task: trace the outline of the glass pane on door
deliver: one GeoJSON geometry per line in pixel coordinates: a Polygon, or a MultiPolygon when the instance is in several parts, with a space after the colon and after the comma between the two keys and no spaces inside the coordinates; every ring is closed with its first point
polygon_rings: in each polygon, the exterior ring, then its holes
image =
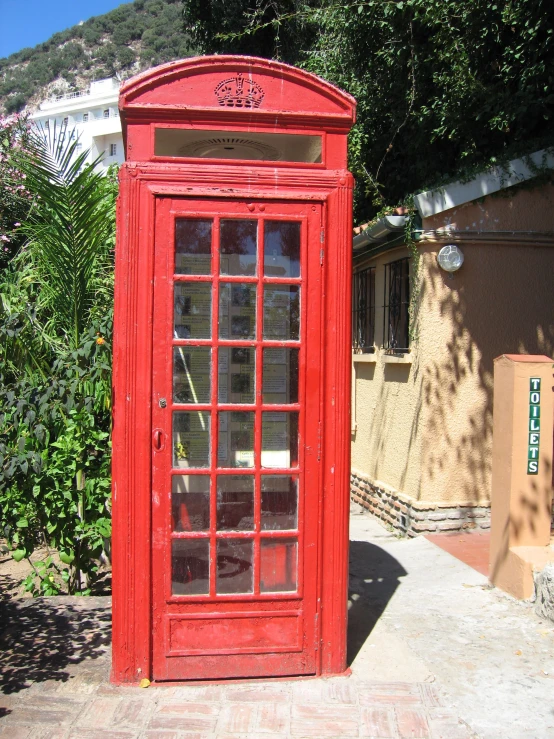
{"type": "Polygon", "coordinates": [[[300,277],[300,223],[296,222],[274,221],[266,221],[264,225],[264,275],[275,277],[300,277]]]}
{"type": "Polygon", "coordinates": [[[220,347],[218,359],[218,399],[220,403],[252,404],[255,400],[255,349],[250,347],[242,347],[220,347]]]}
{"type": "Polygon", "coordinates": [[[257,220],[232,220],[221,220],[220,227],[220,275],[256,275],[257,250],[257,220]]]}
{"type": "Polygon", "coordinates": [[[200,468],[209,467],[210,463],[210,412],[199,411],[195,412],[173,412],[173,466],[177,468],[200,468]]]}
{"type": "Polygon", "coordinates": [[[218,460],[218,467],[238,467],[247,468],[254,467],[254,430],[255,414],[251,412],[233,411],[229,412],[225,411],[219,413],[218,460]]]}
{"type": "Polygon", "coordinates": [[[209,540],[205,539],[178,539],[172,540],[172,595],[196,595],[209,594],[209,540]]]}
{"type": "Polygon", "coordinates": [[[263,412],[262,417],[262,442],[261,465],[266,468],[289,468],[298,466],[298,412],[263,412]]]}
{"type": "Polygon", "coordinates": [[[298,543],[296,538],[278,538],[274,539],[262,539],[261,546],[261,562],[260,589],[261,593],[272,592],[285,592],[296,591],[297,585],[298,543]]]}
{"type": "Polygon", "coordinates": [[[172,529],[177,532],[192,531],[209,531],[210,517],[210,478],[205,475],[173,475],[172,480],[172,529]]]}
{"type": "Polygon", "coordinates": [[[211,284],[204,282],[181,282],[175,284],[174,293],[174,337],[181,339],[211,339],[211,284]]]}
{"type": "Polygon", "coordinates": [[[256,286],[250,283],[220,283],[219,318],[219,338],[224,339],[255,339],[256,327],[256,286]]]}
{"type": "Polygon", "coordinates": [[[253,554],[254,544],[252,540],[234,539],[221,539],[217,541],[217,549],[216,560],[217,564],[216,581],[216,593],[221,594],[253,593],[253,554]]]}
{"type": "Polygon", "coordinates": [[[296,285],[280,285],[278,286],[266,286],[264,293],[264,328],[263,333],[264,339],[275,340],[299,340],[300,336],[300,287],[296,285]]]}
{"type": "Polygon", "coordinates": [[[179,346],[173,348],[173,399],[175,403],[188,404],[206,404],[210,403],[211,387],[211,347],[201,347],[179,346]]]}
{"type": "Polygon", "coordinates": [[[299,360],[299,349],[275,348],[275,347],[263,349],[263,402],[269,404],[289,404],[298,402],[299,360]]]}
{"type": "Polygon", "coordinates": [[[241,475],[219,475],[217,479],[217,531],[250,531],[255,529],[254,514],[254,494],[255,482],[253,476],[241,475]]]}
{"type": "Polygon", "coordinates": [[[175,225],[175,274],[208,275],[211,271],[212,220],[202,219],[193,219],[177,218],[175,225]]]}
{"type": "Polygon", "coordinates": [[[261,475],[261,529],[266,531],[273,530],[293,530],[297,528],[298,497],[298,478],[286,475],[261,475]]]}

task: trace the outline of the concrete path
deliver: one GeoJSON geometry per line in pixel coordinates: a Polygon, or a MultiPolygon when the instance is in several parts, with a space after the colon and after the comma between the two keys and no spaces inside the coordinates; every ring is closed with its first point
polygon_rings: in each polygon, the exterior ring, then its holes
{"type": "Polygon", "coordinates": [[[356,737],[453,739],[554,737],[554,625],[539,621],[528,605],[521,605],[489,587],[484,577],[423,538],[399,541],[360,508],[353,506],[351,536],[351,586],[349,651],[353,675],[339,678],[231,683],[173,687],[119,688],[109,685],[110,598],[70,599],[0,600],[0,736],[15,739],[111,739],[299,739],[311,737],[356,737]]]}

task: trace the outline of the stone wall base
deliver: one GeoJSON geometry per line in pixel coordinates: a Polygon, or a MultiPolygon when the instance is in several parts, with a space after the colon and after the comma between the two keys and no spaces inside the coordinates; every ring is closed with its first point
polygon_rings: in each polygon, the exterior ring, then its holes
{"type": "Polygon", "coordinates": [[[359,472],[352,472],[350,480],[351,498],[402,535],[410,537],[428,533],[455,532],[470,530],[482,531],[490,529],[490,505],[481,505],[464,504],[460,505],[415,501],[393,489],[373,482],[359,472]]]}

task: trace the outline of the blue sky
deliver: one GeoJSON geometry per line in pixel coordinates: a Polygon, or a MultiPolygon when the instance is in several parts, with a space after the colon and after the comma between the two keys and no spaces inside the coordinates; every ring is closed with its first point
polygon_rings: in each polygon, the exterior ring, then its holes
{"type": "Polygon", "coordinates": [[[32,47],[46,40],[56,32],[61,31],[93,16],[101,15],[123,4],[121,0],[0,0],[0,58],[7,56],[26,47],[32,47]]]}

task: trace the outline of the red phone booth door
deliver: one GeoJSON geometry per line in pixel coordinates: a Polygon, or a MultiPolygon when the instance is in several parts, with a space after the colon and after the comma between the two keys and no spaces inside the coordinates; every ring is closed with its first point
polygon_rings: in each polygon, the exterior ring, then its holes
{"type": "Polygon", "coordinates": [[[153,340],[153,572],[153,676],[157,680],[308,674],[316,672],[317,641],[318,523],[320,516],[320,489],[318,455],[321,348],[321,205],[310,203],[193,200],[159,197],[156,210],[153,340]]]}

